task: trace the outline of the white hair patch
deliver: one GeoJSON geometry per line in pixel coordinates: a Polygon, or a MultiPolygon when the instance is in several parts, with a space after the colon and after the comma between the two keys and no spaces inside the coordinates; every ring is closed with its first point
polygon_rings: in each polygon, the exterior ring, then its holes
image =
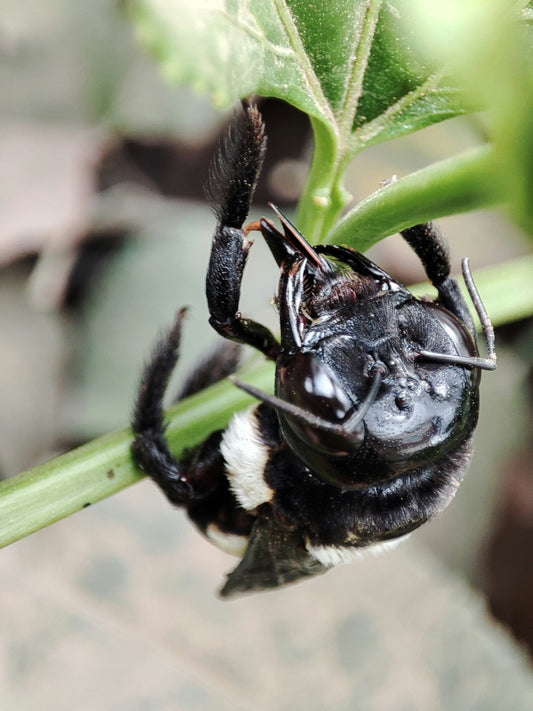
{"type": "Polygon", "coordinates": [[[409,533],[396,539],[381,542],[362,547],[348,546],[314,546],[308,543],[306,547],[311,556],[324,566],[329,568],[350,563],[367,555],[377,555],[393,549],[408,537],[409,533]]]}
{"type": "Polygon", "coordinates": [[[255,412],[256,407],[253,406],[247,410],[235,414],[224,433],[221,443],[220,449],[225,461],[226,472],[230,486],[240,505],[247,510],[253,510],[263,503],[271,501],[274,491],[265,483],[264,472],[268,460],[269,452],[268,448],[262,440],[259,433],[259,427],[255,412]]]}
{"type": "Polygon", "coordinates": [[[224,532],[215,524],[213,523],[207,526],[206,532],[206,536],[210,542],[226,553],[242,558],[246,549],[248,542],[248,537],[224,532]]]}

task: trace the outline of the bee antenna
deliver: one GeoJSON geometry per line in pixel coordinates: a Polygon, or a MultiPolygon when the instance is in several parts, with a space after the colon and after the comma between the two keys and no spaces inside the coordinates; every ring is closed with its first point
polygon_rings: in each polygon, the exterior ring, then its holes
{"type": "Polygon", "coordinates": [[[466,367],[475,367],[484,370],[495,370],[497,366],[497,358],[495,348],[495,340],[494,329],[475,283],[471,272],[468,258],[464,258],[462,262],[462,271],[465,284],[481,324],[487,347],[488,354],[487,358],[480,357],[458,356],[451,354],[445,354],[429,351],[420,351],[417,358],[450,365],[456,365],[466,367]]]}
{"type": "Polygon", "coordinates": [[[376,398],[385,370],[379,363],[374,368],[374,374],[370,390],[358,409],[345,421],[340,423],[335,423],[315,415],[300,407],[278,397],[264,392],[232,376],[228,378],[238,387],[253,397],[290,416],[314,428],[344,436],[352,435],[365,417],[376,398]]]}

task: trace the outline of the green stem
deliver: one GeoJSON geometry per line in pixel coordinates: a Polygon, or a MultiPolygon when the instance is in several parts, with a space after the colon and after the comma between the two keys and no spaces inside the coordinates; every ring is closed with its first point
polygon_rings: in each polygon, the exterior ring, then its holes
{"type": "Polygon", "coordinates": [[[337,138],[331,126],[311,116],[311,121],[314,137],[314,148],[312,162],[307,182],[299,204],[296,224],[309,242],[315,244],[321,241],[325,224],[330,224],[333,215],[338,214],[347,201],[347,196],[340,195],[333,190],[337,167],[338,145],[337,138]]]}
{"type": "Polygon", "coordinates": [[[431,165],[384,187],[367,198],[346,214],[329,233],[327,243],[348,244],[364,252],[381,239],[402,229],[440,217],[490,206],[502,201],[504,192],[498,178],[492,148],[483,147],[431,165]]]}
{"type": "MultiPolygon", "coordinates": [[[[130,451],[132,436],[131,430],[127,428],[92,441],[59,457],[0,483],[0,547],[5,546],[117,492],[141,479],[143,474],[135,467],[130,451]]],[[[169,423],[166,434],[173,451],[178,455],[185,446],[192,447],[199,443],[212,431],[225,427],[233,413],[251,403],[252,399],[226,380],[194,396],[170,409],[168,413],[169,423]]],[[[242,373],[241,377],[266,391],[271,390],[273,381],[273,366],[269,362],[242,373]]]]}

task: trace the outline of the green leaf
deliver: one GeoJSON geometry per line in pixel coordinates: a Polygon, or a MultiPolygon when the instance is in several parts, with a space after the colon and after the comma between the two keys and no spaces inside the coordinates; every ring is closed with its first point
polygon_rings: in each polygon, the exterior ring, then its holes
{"type": "Polygon", "coordinates": [[[374,35],[353,127],[356,134],[352,140],[358,150],[373,143],[400,136],[474,108],[471,101],[457,83],[443,74],[439,65],[430,65],[418,49],[415,25],[412,20],[409,4],[397,0],[392,3],[384,3],[374,35]]]}
{"type": "Polygon", "coordinates": [[[153,53],[169,80],[189,85],[199,91],[210,94],[217,105],[228,106],[248,95],[276,96],[323,120],[328,121],[329,106],[302,42],[302,38],[288,7],[284,2],[249,0],[245,2],[218,0],[206,0],[200,3],[192,3],[187,0],[132,0],[128,4],[141,40],[153,53]]]}
{"type": "Polygon", "coordinates": [[[346,166],[363,147],[380,141],[393,138],[469,110],[471,106],[457,87],[417,55],[408,7],[402,0],[324,0],[318,4],[303,0],[208,0],[192,4],[186,0],[129,0],[129,7],[140,37],[158,59],[165,73],[172,81],[186,83],[200,91],[209,93],[217,104],[228,105],[247,95],[275,96],[288,102],[310,115],[315,137],[315,152],[308,182],[301,201],[297,222],[310,242],[322,241],[350,197],[342,186],[346,166]]]}
{"type": "MultiPolygon", "coordinates": [[[[311,115],[333,125],[348,112],[353,114],[351,128],[355,129],[385,113],[395,104],[427,82],[434,72],[415,55],[409,23],[401,20],[406,11],[401,2],[382,4],[381,0],[326,0],[320,3],[310,3],[306,0],[205,0],[201,3],[191,3],[187,0],[130,0],[128,5],[141,39],[155,55],[166,74],[172,81],[186,83],[201,91],[210,93],[217,104],[227,106],[248,95],[275,96],[285,100],[311,115]]],[[[426,90],[410,110],[411,120],[407,125],[401,119],[395,120],[397,135],[464,110],[457,102],[456,87],[448,87],[440,80],[426,90]],[[428,98],[433,92],[437,98],[435,112],[428,98]]]]}

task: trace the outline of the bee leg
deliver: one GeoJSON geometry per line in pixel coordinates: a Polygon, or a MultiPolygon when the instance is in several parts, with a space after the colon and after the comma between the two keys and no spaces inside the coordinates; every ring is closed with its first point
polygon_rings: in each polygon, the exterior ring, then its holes
{"type": "Polygon", "coordinates": [[[450,275],[451,267],[446,239],[434,223],[429,222],[401,231],[402,236],[416,253],[423,265],[428,278],[438,291],[440,303],[460,319],[467,327],[474,338],[476,333],[473,320],[467,304],[462,294],[456,279],[450,275]]]}
{"type": "MultiPolygon", "coordinates": [[[[190,517],[205,535],[214,529],[219,535],[247,536],[251,530],[254,518],[240,507],[231,492],[225,472],[225,464],[220,448],[223,432],[219,430],[212,433],[199,446],[184,451],[179,459],[172,454],[165,437],[162,403],[171,374],[178,359],[183,309],[178,314],[174,325],[166,335],[157,343],[152,356],[145,366],[133,413],[132,426],[135,436],[132,446],[133,455],[138,466],[151,477],[172,504],[184,507],[190,517]]],[[[220,360],[220,348],[185,384],[179,396],[185,397],[224,377],[235,368],[237,362],[235,351],[229,359],[220,360]]]]}
{"type": "Polygon", "coordinates": [[[210,317],[209,322],[218,333],[228,339],[251,346],[263,353],[266,357],[275,360],[280,352],[279,344],[269,329],[251,319],[243,318],[238,310],[243,272],[248,252],[251,245],[242,229],[218,225],[214,235],[206,282],[206,291],[210,317]]]}
{"type": "Polygon", "coordinates": [[[197,497],[197,493],[186,466],[172,455],[164,434],[165,429],[162,404],[169,380],[179,356],[179,348],[182,320],[185,312],[183,308],[178,314],[174,325],[166,335],[156,345],[150,359],[145,366],[133,412],[132,425],[135,437],[131,447],[137,465],[154,480],[172,503],[184,505],[197,497]]]}
{"type": "Polygon", "coordinates": [[[279,353],[280,347],[273,335],[266,327],[252,320],[243,318],[238,310],[243,272],[251,243],[242,227],[247,216],[263,160],[266,143],[262,118],[256,106],[245,104],[244,110],[232,123],[212,164],[206,189],[207,197],[217,218],[217,226],[214,234],[206,281],[206,292],[212,327],[225,338],[249,345],[264,353],[268,358],[275,359],[279,353]]]}
{"type": "MultiPolygon", "coordinates": [[[[477,336],[473,318],[456,279],[450,275],[451,268],[446,240],[435,224],[430,222],[404,230],[401,234],[413,249],[420,259],[430,280],[438,290],[440,303],[464,323],[472,336],[473,340],[477,345],[477,336]]],[[[488,351],[488,358],[478,358],[471,360],[471,364],[489,370],[496,369],[496,359],[494,330],[480,295],[475,285],[470,269],[468,259],[464,258],[462,265],[463,276],[468,291],[481,324],[488,351]]]]}
{"type": "Polygon", "coordinates": [[[233,342],[221,341],[220,345],[193,370],[187,377],[173,401],[174,403],[182,400],[218,382],[231,375],[237,370],[241,349],[240,345],[233,342]]]}

